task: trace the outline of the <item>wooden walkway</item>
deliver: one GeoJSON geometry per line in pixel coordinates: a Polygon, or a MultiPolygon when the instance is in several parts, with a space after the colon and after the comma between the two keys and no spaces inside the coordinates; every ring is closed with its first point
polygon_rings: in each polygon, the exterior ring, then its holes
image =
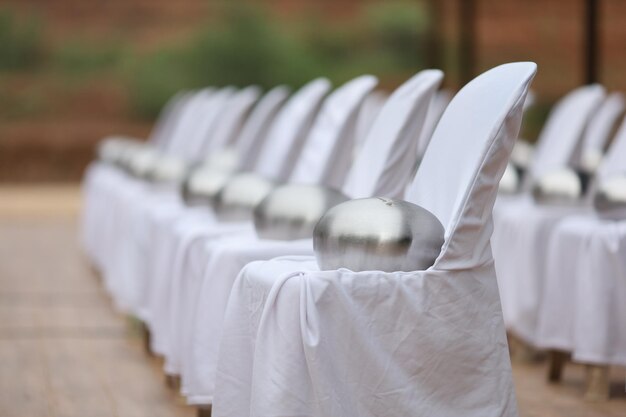
{"type": "MultiPolygon", "coordinates": [[[[140,334],[128,319],[115,312],[98,279],[91,271],[79,251],[76,219],[79,201],[77,187],[46,188],[0,188],[0,417],[179,417],[195,415],[195,410],[184,405],[182,398],[166,388],[159,361],[146,356],[142,349],[140,334]]],[[[562,385],[552,386],[545,383],[545,365],[514,364],[514,372],[520,410],[523,417],[575,417],[626,416],[625,371],[617,368],[612,375],[615,399],[603,404],[588,404],[581,399],[584,379],[582,366],[567,366],[562,385]]]]}

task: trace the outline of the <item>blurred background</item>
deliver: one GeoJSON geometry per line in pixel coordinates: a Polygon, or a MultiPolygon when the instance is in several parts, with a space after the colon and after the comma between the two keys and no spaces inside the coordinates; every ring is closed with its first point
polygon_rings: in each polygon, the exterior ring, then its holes
{"type": "MultiPolygon", "coordinates": [[[[336,85],[359,74],[370,73],[380,76],[382,88],[391,90],[422,67],[438,67],[446,72],[445,87],[455,89],[481,71],[506,61],[533,60],[539,64],[539,73],[533,86],[539,101],[527,117],[523,135],[533,140],[550,106],[563,93],[589,80],[587,39],[588,17],[586,0],[254,0],[105,0],[3,0],[0,4],[0,183],[51,182],[78,182],[98,140],[112,132],[146,136],[161,106],[177,90],[207,86],[258,84],[266,88],[283,83],[298,86],[318,75],[328,76],[336,85]]],[[[597,4],[597,64],[592,76],[612,90],[626,91],[626,24],[626,0],[603,0],[597,4]]]]}

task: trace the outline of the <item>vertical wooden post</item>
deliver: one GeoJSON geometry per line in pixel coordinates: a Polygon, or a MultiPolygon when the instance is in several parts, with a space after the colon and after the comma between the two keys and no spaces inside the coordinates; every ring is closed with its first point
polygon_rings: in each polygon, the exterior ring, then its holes
{"type": "Polygon", "coordinates": [[[153,356],[153,353],[151,349],[151,333],[146,323],[142,322],[141,321],[140,327],[141,325],[141,334],[144,350],[147,355],[152,356],[153,356]]]}
{"type": "Polygon", "coordinates": [[[599,45],[600,41],[599,34],[599,21],[600,17],[599,8],[599,0],[585,0],[585,6],[583,45],[584,55],[583,59],[585,83],[590,84],[595,83],[599,81],[599,73],[600,55],[599,45]]]}
{"type": "Polygon", "coordinates": [[[548,381],[552,383],[556,383],[560,382],[562,377],[562,373],[564,366],[569,359],[569,354],[562,351],[550,350],[548,353],[548,359],[549,363],[548,372],[548,381]]]}
{"type": "Polygon", "coordinates": [[[199,406],[197,409],[197,417],[211,417],[212,411],[212,407],[211,405],[208,405],[204,406],[199,406]]]}
{"type": "Polygon", "coordinates": [[[442,52],[443,44],[441,38],[441,28],[442,22],[441,15],[441,0],[429,0],[427,3],[429,22],[428,35],[426,49],[426,65],[430,68],[442,68],[443,66],[442,52]]]}
{"type": "Polygon", "coordinates": [[[463,85],[469,82],[475,76],[476,66],[476,50],[475,46],[476,40],[476,7],[475,0],[458,0],[459,16],[459,66],[460,80],[463,85]]]}

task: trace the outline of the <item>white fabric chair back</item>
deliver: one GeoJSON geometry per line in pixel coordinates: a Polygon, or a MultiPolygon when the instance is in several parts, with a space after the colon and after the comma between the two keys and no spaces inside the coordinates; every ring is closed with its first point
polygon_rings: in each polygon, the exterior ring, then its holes
{"type": "Polygon", "coordinates": [[[331,88],[331,82],[324,78],[319,78],[310,82],[295,93],[283,107],[268,131],[268,139],[262,150],[256,165],[257,173],[266,178],[281,181],[286,181],[293,165],[292,161],[299,154],[305,137],[318,110],[323,98],[331,88]]]}
{"type": "Polygon", "coordinates": [[[600,178],[622,173],[626,173],[626,119],[624,119],[617,132],[598,170],[597,175],[600,178]]]}
{"type": "Polygon", "coordinates": [[[365,98],[360,110],[357,121],[355,144],[353,151],[353,158],[356,156],[367,136],[371,127],[376,119],[389,95],[382,91],[374,91],[365,98]]]}
{"type": "Polygon", "coordinates": [[[181,115],[176,127],[173,131],[167,146],[166,152],[174,154],[186,158],[197,157],[199,149],[207,135],[208,129],[213,121],[220,108],[218,105],[223,105],[224,101],[235,91],[232,87],[227,87],[210,92],[208,91],[202,91],[198,93],[191,99],[189,104],[183,114],[181,115]]]}
{"type": "Polygon", "coordinates": [[[184,144],[180,147],[182,156],[190,160],[196,160],[202,156],[203,149],[210,147],[209,143],[213,140],[212,132],[219,123],[220,114],[230,99],[237,90],[232,87],[225,87],[218,90],[209,97],[197,110],[195,114],[190,117],[189,121],[190,125],[187,132],[187,136],[181,138],[184,144]]]}
{"type": "Polygon", "coordinates": [[[204,105],[210,99],[211,95],[215,93],[215,89],[205,89],[190,94],[189,97],[180,109],[177,117],[169,129],[169,134],[162,148],[163,152],[176,152],[178,148],[184,140],[183,131],[188,132],[193,126],[192,122],[200,107],[204,105]]]}
{"type": "Polygon", "coordinates": [[[451,100],[453,95],[451,91],[447,90],[441,90],[436,93],[433,98],[431,103],[418,140],[417,149],[418,162],[422,158],[427,147],[432,137],[432,135],[440,119],[451,100]]]}
{"type": "Polygon", "coordinates": [[[598,109],[590,120],[584,135],[581,148],[581,153],[592,152],[602,154],[604,150],[617,121],[618,117],[623,114],[625,107],[625,102],[624,95],[620,93],[612,93],[604,100],[598,109]]]}
{"type": "Polygon", "coordinates": [[[417,138],[426,116],[430,102],[441,82],[444,74],[438,70],[425,70],[418,73],[402,85],[388,98],[371,128],[368,135],[351,167],[342,189],[345,194],[352,198],[361,198],[374,196],[401,197],[403,193],[416,160],[417,138]]]}
{"type": "Polygon", "coordinates": [[[249,86],[238,91],[231,95],[217,115],[211,131],[209,133],[210,139],[206,141],[200,155],[207,155],[213,151],[222,149],[233,145],[244,121],[253,105],[258,99],[261,93],[261,89],[257,86],[249,86]]]}
{"type": "Polygon", "coordinates": [[[501,65],[479,76],[462,88],[449,105],[438,124],[408,193],[407,200],[419,205],[433,213],[445,227],[445,241],[440,254],[432,269],[467,269],[479,266],[492,259],[489,242],[492,231],[491,215],[498,188],[498,184],[506,166],[511,150],[519,132],[526,94],[536,71],[536,64],[528,62],[501,65]]]}
{"type": "Polygon", "coordinates": [[[581,139],[586,126],[590,118],[605,96],[605,89],[601,86],[596,84],[578,88],[569,93],[556,104],[540,134],[534,156],[529,167],[529,171],[525,181],[525,188],[535,179],[550,171],[565,167],[570,163],[574,153],[581,139]]]}
{"type": "Polygon", "coordinates": [[[297,159],[294,169],[289,178],[290,183],[319,184],[339,188],[344,180],[350,161],[350,156],[354,142],[354,132],[359,109],[364,99],[378,83],[377,77],[365,75],[356,78],[339,87],[326,98],[305,141],[305,145],[297,159]]]}
{"type": "Polygon", "coordinates": [[[181,91],[177,93],[170,99],[168,101],[160,112],[158,117],[147,141],[159,149],[165,149],[169,140],[170,140],[172,131],[176,125],[182,112],[186,107],[186,105],[189,101],[196,93],[188,91],[181,91]]]}
{"type": "Polygon", "coordinates": [[[289,95],[289,89],[285,86],[276,86],[265,94],[263,96],[254,107],[243,125],[236,142],[236,146],[237,152],[240,157],[239,165],[239,169],[243,171],[254,170],[254,165],[258,158],[260,151],[268,136],[267,134],[271,124],[289,95]]]}

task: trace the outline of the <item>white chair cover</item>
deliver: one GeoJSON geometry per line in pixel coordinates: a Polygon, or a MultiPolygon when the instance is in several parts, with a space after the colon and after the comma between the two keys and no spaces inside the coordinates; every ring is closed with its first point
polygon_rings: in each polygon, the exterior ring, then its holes
{"type": "MultiPolygon", "coordinates": [[[[189,293],[197,299],[195,311],[190,312],[188,317],[179,316],[172,323],[192,322],[186,329],[193,335],[191,354],[187,360],[190,364],[191,374],[183,375],[184,391],[191,404],[208,404],[213,396],[218,343],[222,330],[223,319],[227,301],[234,281],[239,271],[249,262],[287,254],[313,254],[312,239],[293,241],[276,241],[259,239],[255,234],[237,234],[196,243],[187,249],[187,260],[181,274],[186,280],[197,283],[189,293]]],[[[392,176],[401,184],[408,183],[415,157],[416,138],[423,127],[423,122],[429,110],[428,105],[441,81],[443,73],[431,70],[422,72],[408,81],[391,95],[381,110],[349,174],[350,179],[342,190],[345,194],[354,197],[365,197],[375,195],[390,195],[397,191],[397,186],[385,190],[385,186],[394,183],[388,178],[392,176]],[[373,164],[378,169],[372,169],[372,163],[377,158],[383,159],[384,164],[373,164]],[[360,179],[364,184],[356,183],[360,179]]]]}
{"type": "Polygon", "coordinates": [[[280,113],[268,132],[269,137],[273,139],[267,142],[259,156],[257,167],[257,173],[264,177],[280,181],[286,181],[294,166],[289,161],[297,158],[301,151],[308,133],[317,114],[323,98],[331,88],[331,84],[327,79],[319,78],[302,87],[285,106],[284,110],[280,113]]]}
{"type": "MultiPolygon", "coordinates": [[[[591,213],[566,218],[555,226],[548,242],[541,302],[538,308],[538,321],[536,343],[538,347],[572,352],[575,360],[604,364],[626,364],[626,333],[624,323],[626,300],[624,257],[626,253],[624,247],[624,221],[607,221],[591,213]]],[[[626,122],[623,122],[598,172],[599,177],[626,171],[626,122]]]]}
{"type": "MultiPolygon", "coordinates": [[[[165,148],[171,136],[172,131],[187,103],[194,95],[194,93],[186,91],[182,91],[177,93],[169,100],[161,111],[153,129],[152,130],[148,142],[154,144],[154,146],[161,149],[165,148]]],[[[210,92],[213,90],[206,89],[210,92]]]]}
{"type": "Polygon", "coordinates": [[[378,83],[377,78],[370,75],[364,75],[351,80],[339,88],[325,100],[299,155],[293,171],[289,177],[289,182],[294,183],[334,185],[343,181],[350,159],[343,157],[346,151],[349,154],[354,143],[354,133],[358,111],[364,99],[378,83]]]}
{"type": "MultiPolygon", "coordinates": [[[[338,140],[352,139],[356,113],[364,97],[376,84],[375,77],[364,76],[347,83],[332,94],[325,100],[320,113],[306,140],[302,153],[292,177],[301,182],[325,179],[337,181],[326,173],[327,165],[326,161],[331,155],[338,140]],[[298,167],[303,163],[305,170],[298,167]]],[[[146,293],[150,294],[145,310],[151,311],[151,305],[159,306],[161,318],[152,320],[155,334],[154,349],[167,355],[167,346],[168,340],[162,328],[167,328],[167,308],[161,308],[169,303],[169,295],[172,290],[170,280],[178,283],[178,276],[172,273],[172,265],[176,265],[183,260],[183,249],[189,242],[223,233],[232,233],[234,229],[252,231],[251,223],[247,222],[237,225],[215,223],[212,217],[205,215],[193,216],[180,216],[176,222],[168,224],[162,222],[153,228],[163,229],[159,233],[162,237],[163,244],[156,259],[160,259],[160,266],[155,273],[160,277],[155,280],[153,274],[148,282],[150,287],[146,293]]],[[[274,159],[271,167],[261,170],[266,173],[280,164],[274,159]]],[[[174,369],[174,365],[167,364],[166,370],[174,369]]],[[[293,116],[282,120],[294,120],[293,116]]],[[[263,153],[267,152],[268,147],[264,147],[263,153]]],[[[283,152],[284,156],[291,153],[283,152]]],[[[286,171],[281,168],[276,171],[286,171]]],[[[260,164],[264,163],[261,157],[260,164]]]]}
{"type": "Polygon", "coordinates": [[[410,192],[411,200],[431,210],[446,226],[446,241],[434,266],[425,271],[386,273],[380,272],[320,271],[310,258],[282,258],[249,264],[241,273],[230,296],[219,357],[213,412],[216,417],[235,416],[408,416],[517,416],[508,351],[489,244],[491,210],[499,182],[519,128],[525,95],[536,68],[531,62],[500,66],[469,83],[450,103],[432,138],[410,192]]]}
{"type": "Polygon", "coordinates": [[[355,156],[368,135],[370,127],[372,126],[389,95],[379,90],[374,91],[365,99],[358,116],[356,130],[356,137],[353,152],[353,157],[355,156]]]}
{"type": "MultiPolygon", "coordinates": [[[[87,170],[83,183],[83,190],[84,200],[82,212],[82,240],[85,251],[94,263],[95,266],[101,270],[104,268],[106,252],[103,248],[104,244],[102,238],[108,231],[106,217],[110,215],[108,204],[108,193],[115,189],[115,183],[133,181],[117,169],[98,162],[93,162],[87,170]]],[[[167,129],[171,132],[179,129],[187,114],[195,111],[211,94],[212,90],[206,89],[198,92],[187,94],[180,105],[175,106],[173,110],[174,114],[170,116],[168,112],[163,115],[168,118],[167,129]]],[[[152,138],[161,131],[159,127],[148,140],[149,144],[159,142],[158,147],[165,150],[172,146],[172,142],[179,141],[180,137],[166,140],[152,138]]]]}
{"type": "Polygon", "coordinates": [[[563,98],[554,109],[540,134],[534,155],[525,181],[527,186],[535,179],[552,170],[566,167],[571,161],[586,126],[604,98],[606,92],[602,86],[593,84],[576,89],[563,98]]]}
{"type": "Polygon", "coordinates": [[[422,131],[421,131],[417,149],[418,161],[422,158],[434,131],[443,113],[452,99],[453,95],[451,91],[447,90],[441,90],[434,96],[426,118],[424,122],[422,131]]]}
{"type": "Polygon", "coordinates": [[[170,143],[169,151],[186,159],[193,160],[203,153],[202,151],[211,136],[211,131],[218,125],[219,121],[218,116],[222,110],[227,104],[236,90],[231,87],[224,87],[209,95],[205,94],[199,99],[203,102],[195,108],[192,112],[186,112],[178,125],[178,129],[173,132],[173,138],[170,143]]]}
{"type": "MultiPolygon", "coordinates": [[[[196,214],[206,223],[212,223],[212,211],[204,209],[188,209],[179,198],[175,198],[169,205],[151,206],[140,221],[142,226],[138,234],[140,252],[144,253],[145,265],[136,276],[139,281],[138,286],[145,297],[135,307],[135,313],[151,326],[154,334],[152,349],[159,353],[164,351],[160,336],[165,333],[155,330],[160,320],[151,320],[149,313],[150,305],[158,305],[162,301],[157,297],[162,297],[160,290],[165,283],[161,277],[167,276],[165,266],[173,255],[170,249],[170,240],[163,236],[173,223],[178,218],[189,217],[190,213],[196,214]]],[[[257,112],[273,115],[271,111],[266,111],[264,106],[257,108],[244,128],[242,133],[253,135],[250,131],[256,126],[258,130],[257,135],[262,138],[267,137],[266,144],[263,148],[260,156],[251,160],[259,172],[270,176],[275,173],[276,166],[275,159],[269,158],[274,149],[289,148],[297,141],[304,130],[313,112],[318,108],[319,103],[330,88],[329,82],[325,79],[316,79],[306,85],[293,95],[274,117],[269,127],[258,120],[257,112]]]]}
{"type": "MultiPolygon", "coordinates": [[[[106,225],[107,229],[101,229],[97,251],[101,252],[102,261],[101,270],[106,287],[120,308],[126,311],[130,310],[132,304],[126,293],[136,286],[133,280],[126,277],[134,275],[135,266],[132,251],[132,236],[138,226],[135,221],[137,214],[144,207],[156,204],[163,198],[168,199],[172,196],[172,187],[156,187],[126,175],[118,175],[113,177],[116,181],[108,181],[108,187],[100,195],[100,205],[105,204],[95,219],[99,224],[106,225]]],[[[209,95],[204,91],[199,94],[198,103],[191,107],[183,114],[174,131],[175,137],[170,140],[169,145],[172,152],[191,159],[198,157],[198,152],[211,137],[210,132],[216,125],[214,114],[221,111],[227,104],[234,91],[230,86],[209,95]]]]}
{"type": "MultiPolygon", "coordinates": [[[[535,179],[557,167],[561,168],[567,165],[576,147],[573,143],[579,141],[583,134],[589,115],[604,96],[604,89],[596,85],[577,88],[568,94],[555,104],[538,139],[538,144],[535,148],[533,158],[521,185],[522,191],[528,191],[535,179]],[[555,154],[551,157],[543,156],[550,153],[555,154]],[[572,120],[576,119],[577,123],[571,124],[572,120]],[[561,165],[556,164],[557,160],[561,165]]],[[[532,206],[532,197],[526,192],[516,195],[500,195],[494,207],[493,213],[495,228],[492,238],[492,245],[497,267],[500,271],[499,276],[508,273],[501,270],[507,266],[498,265],[498,258],[506,254],[499,255],[499,251],[510,243],[511,233],[501,226],[500,218],[519,216],[525,212],[527,208],[532,206]]],[[[509,299],[515,296],[507,285],[509,281],[500,277],[499,284],[505,323],[511,323],[513,314],[513,302],[509,299]]]]}
{"type": "Polygon", "coordinates": [[[238,137],[238,134],[252,107],[261,94],[261,89],[256,86],[249,86],[234,93],[225,104],[222,110],[217,113],[215,125],[210,133],[211,139],[205,141],[199,155],[206,155],[211,153],[234,145],[238,137]]]}
{"type": "MultiPolygon", "coordinates": [[[[529,202],[517,210],[500,210],[495,217],[495,229],[493,239],[494,253],[505,314],[505,322],[511,331],[528,343],[535,344],[538,308],[541,302],[548,240],[555,225],[565,216],[588,211],[590,207],[581,200],[580,204],[572,206],[548,206],[529,202]]],[[[624,99],[620,94],[606,100],[591,119],[583,137],[582,152],[593,150],[598,153],[602,152],[617,119],[624,109],[624,99]]]]}
{"type": "Polygon", "coordinates": [[[259,153],[268,137],[268,131],[276,116],[287,99],[289,95],[289,88],[285,86],[277,86],[266,93],[255,106],[243,127],[237,139],[237,151],[240,158],[239,163],[239,167],[241,171],[253,170],[259,153]]]}

